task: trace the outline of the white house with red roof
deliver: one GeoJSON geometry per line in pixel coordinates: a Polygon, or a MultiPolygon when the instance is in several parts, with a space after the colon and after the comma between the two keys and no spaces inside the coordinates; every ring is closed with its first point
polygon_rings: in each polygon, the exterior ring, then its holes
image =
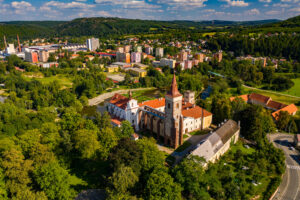
{"type": "Polygon", "coordinates": [[[116,126],[120,126],[122,121],[127,120],[138,130],[137,112],[139,108],[138,101],[134,99],[131,98],[131,92],[128,98],[120,94],[116,94],[112,97],[107,106],[108,112],[110,113],[112,120],[112,124],[116,126]]]}

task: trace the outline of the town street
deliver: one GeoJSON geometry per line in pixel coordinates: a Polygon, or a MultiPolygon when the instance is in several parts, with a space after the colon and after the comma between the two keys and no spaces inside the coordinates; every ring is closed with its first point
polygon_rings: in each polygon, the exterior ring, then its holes
{"type": "Polygon", "coordinates": [[[276,147],[282,149],[284,152],[286,159],[286,171],[283,177],[282,182],[272,200],[299,200],[300,198],[300,156],[298,151],[297,150],[293,150],[289,147],[294,145],[293,144],[293,135],[285,134],[273,134],[268,136],[270,139],[276,147]]]}

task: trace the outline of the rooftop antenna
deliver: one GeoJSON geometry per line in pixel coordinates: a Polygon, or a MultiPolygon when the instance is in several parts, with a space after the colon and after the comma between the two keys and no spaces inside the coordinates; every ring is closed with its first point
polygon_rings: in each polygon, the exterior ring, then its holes
{"type": "Polygon", "coordinates": [[[5,50],[7,47],[6,38],[4,34],[4,40],[5,50]]]}
{"type": "Polygon", "coordinates": [[[21,47],[19,37],[18,33],[17,35],[18,44],[19,52],[23,51],[21,49],[21,47]]]}

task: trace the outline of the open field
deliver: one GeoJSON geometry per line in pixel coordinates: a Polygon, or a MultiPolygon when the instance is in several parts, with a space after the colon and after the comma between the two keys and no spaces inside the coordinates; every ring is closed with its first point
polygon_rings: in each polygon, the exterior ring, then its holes
{"type": "Polygon", "coordinates": [[[49,77],[45,77],[40,73],[34,73],[27,74],[27,73],[22,76],[26,79],[25,80],[29,81],[33,79],[37,79],[38,80],[44,84],[48,84],[54,81],[56,81],[61,85],[66,88],[70,88],[72,85],[73,84],[71,80],[65,75],[58,75],[49,77]]]}
{"type": "Polygon", "coordinates": [[[208,36],[213,36],[217,33],[215,32],[210,32],[206,33],[203,33],[202,35],[203,37],[208,36]]]}
{"type": "Polygon", "coordinates": [[[292,79],[292,80],[295,84],[292,88],[287,91],[283,92],[282,93],[286,94],[300,97],[300,78],[296,78],[298,79],[292,79]]]}

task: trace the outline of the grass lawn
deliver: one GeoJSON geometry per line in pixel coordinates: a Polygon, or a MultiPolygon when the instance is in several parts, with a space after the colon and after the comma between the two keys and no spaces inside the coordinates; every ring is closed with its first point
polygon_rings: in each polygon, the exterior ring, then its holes
{"type": "MultiPolygon", "coordinates": [[[[295,84],[292,88],[286,91],[282,92],[282,93],[286,94],[300,97],[300,78],[296,78],[298,79],[292,79],[292,80],[295,84]]],[[[300,102],[300,99],[299,100],[300,102]]]]}
{"type": "Polygon", "coordinates": [[[186,141],[174,151],[178,152],[182,152],[190,146],[191,146],[191,143],[187,141],[186,141]]]}
{"type": "Polygon", "coordinates": [[[200,130],[198,131],[197,131],[189,133],[191,135],[204,135],[209,133],[209,131],[205,130],[201,130],[203,131],[200,130]]]}
{"type": "Polygon", "coordinates": [[[251,154],[256,151],[254,150],[256,149],[254,149],[250,147],[251,148],[246,148],[242,142],[240,141],[238,141],[234,146],[233,144],[230,151],[233,153],[234,153],[238,150],[240,150],[244,153],[247,154],[251,154]]]}
{"type": "MultiPolygon", "coordinates": [[[[155,99],[159,97],[160,97],[160,91],[156,89],[150,89],[152,90],[147,90],[133,91],[132,94],[133,98],[137,100],[139,102],[141,102],[155,99]]],[[[129,96],[128,94],[124,94],[124,96],[128,97],[129,96]]]]}
{"type": "Polygon", "coordinates": [[[72,87],[72,81],[65,75],[61,75],[61,74],[54,76],[48,77],[44,77],[41,73],[37,73],[33,74],[32,73],[28,74],[27,73],[23,75],[24,79],[29,81],[33,79],[36,79],[40,81],[44,84],[48,84],[54,81],[56,81],[65,88],[69,88],[72,87]]]}

